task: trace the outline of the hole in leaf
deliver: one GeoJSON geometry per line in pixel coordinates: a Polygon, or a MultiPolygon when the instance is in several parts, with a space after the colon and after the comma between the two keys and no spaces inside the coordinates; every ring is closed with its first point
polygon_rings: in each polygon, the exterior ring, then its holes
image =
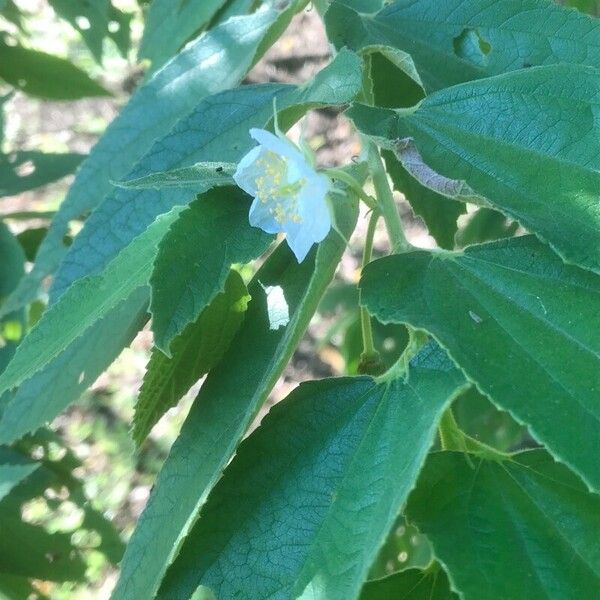
{"type": "Polygon", "coordinates": [[[28,160],[18,165],[15,169],[16,172],[19,177],[26,177],[31,175],[35,172],[36,168],[35,164],[32,160],[28,160]]]}
{"type": "Polygon", "coordinates": [[[465,28],[453,41],[454,52],[457,56],[478,66],[486,66],[488,63],[488,56],[491,51],[492,47],[490,43],[482,37],[480,33],[475,29],[471,28],[465,28]]]}
{"type": "Polygon", "coordinates": [[[79,29],[84,30],[84,31],[90,29],[91,25],[89,19],[84,16],[77,16],[75,20],[77,25],[79,29]]]}

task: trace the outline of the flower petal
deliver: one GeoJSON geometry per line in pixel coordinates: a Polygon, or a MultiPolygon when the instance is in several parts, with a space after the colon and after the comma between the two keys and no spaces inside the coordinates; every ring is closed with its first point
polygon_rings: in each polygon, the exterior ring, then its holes
{"type": "Polygon", "coordinates": [[[287,228],[286,237],[287,242],[299,263],[303,261],[315,242],[312,235],[311,231],[304,227],[295,226],[287,228]]]}
{"type": "Polygon", "coordinates": [[[282,156],[295,163],[302,163],[310,167],[307,162],[303,154],[290,142],[282,139],[270,132],[266,130],[255,128],[251,128],[250,133],[251,137],[257,141],[262,146],[278,155],[282,156]]]}
{"type": "Polygon", "coordinates": [[[300,192],[298,200],[298,210],[299,214],[302,219],[302,226],[311,233],[312,238],[314,242],[319,242],[323,240],[329,232],[331,228],[332,222],[329,205],[327,204],[326,196],[330,188],[330,183],[328,178],[322,175],[316,175],[313,173],[311,180],[304,186],[300,192]]]}
{"type": "Polygon", "coordinates": [[[268,204],[263,203],[257,198],[255,198],[251,206],[249,213],[249,221],[251,226],[257,227],[270,234],[278,233],[283,231],[282,225],[276,221],[274,217],[271,213],[268,204]]]}
{"type": "Polygon", "coordinates": [[[262,169],[257,166],[256,162],[265,151],[259,145],[252,149],[241,159],[233,176],[235,183],[243,190],[250,195],[255,196],[257,191],[256,184],[256,180],[262,173],[262,169]]]}

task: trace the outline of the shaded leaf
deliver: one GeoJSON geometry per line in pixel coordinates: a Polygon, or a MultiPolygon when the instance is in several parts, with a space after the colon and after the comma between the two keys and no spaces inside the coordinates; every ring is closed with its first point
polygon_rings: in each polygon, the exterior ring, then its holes
{"type": "Polygon", "coordinates": [[[5,155],[0,153],[0,196],[7,196],[16,195],[56,181],[75,171],[85,156],[80,154],[71,153],[61,154],[53,154],[34,151],[23,151],[5,155]]]}
{"type": "Polygon", "coordinates": [[[438,90],[452,85],[532,66],[562,63],[577,63],[596,67],[600,61],[600,23],[594,19],[545,0],[443,0],[396,0],[373,16],[361,15],[347,6],[349,0],[337,0],[332,3],[326,15],[328,37],[339,49],[344,46],[356,50],[368,45],[382,44],[397,48],[410,54],[428,91],[438,90]]]}
{"type": "Polygon", "coordinates": [[[349,202],[336,202],[336,221],[343,237],[334,231],[299,264],[285,243],[279,246],[258,271],[249,286],[251,299],[244,322],[221,361],[208,375],[158,477],[152,494],[129,543],[121,568],[121,575],[114,593],[114,599],[145,600],[156,592],[167,568],[210,491],[217,481],[242,437],[278,379],[304,332],[334,274],[357,219],[357,206],[355,198],[349,202]]]}
{"type": "Polygon", "coordinates": [[[33,50],[17,45],[9,45],[4,41],[0,39],[0,79],[29,95],[54,100],[73,100],[86,97],[109,96],[109,92],[91,78],[83,71],[64,59],[42,52],[33,50]]]}
{"type": "Polygon", "coordinates": [[[458,217],[466,212],[466,208],[464,204],[447,198],[424,186],[408,172],[396,157],[390,151],[384,151],[383,155],[388,173],[392,180],[395,189],[403,194],[410,204],[416,214],[422,218],[429,232],[441,248],[448,249],[454,249],[454,237],[458,228],[457,223],[458,217]]]}
{"type": "Polygon", "coordinates": [[[513,236],[516,232],[518,228],[518,223],[509,220],[501,213],[493,209],[482,207],[472,214],[463,228],[455,234],[456,246],[463,247],[479,243],[486,242],[513,236]]]}
{"type": "Polygon", "coordinates": [[[600,450],[600,276],[565,264],[549,249],[531,235],[468,248],[462,253],[435,253],[416,251],[375,261],[366,267],[361,284],[362,303],[383,322],[404,322],[432,333],[465,372],[492,401],[527,425],[536,439],[546,444],[556,457],[568,464],[592,487],[600,490],[600,465],[596,459],[600,450]]]}
{"type": "Polygon", "coordinates": [[[227,349],[243,320],[249,297],[245,286],[238,272],[231,271],[225,283],[225,290],[215,297],[194,323],[189,324],[172,344],[172,359],[168,357],[156,348],[153,349],[135,409],[132,434],[135,442],[139,446],[162,415],[179,401],[199,379],[217,364],[227,349]]]}
{"type": "Polygon", "coordinates": [[[364,586],[359,600],[447,600],[458,599],[457,595],[451,591],[447,576],[439,564],[426,570],[411,569],[396,573],[384,578],[367,582],[364,586]]]}
{"type": "Polygon", "coordinates": [[[496,600],[500,598],[593,598],[600,587],[600,557],[596,536],[600,528],[600,497],[587,491],[580,481],[565,467],[555,463],[545,451],[536,450],[520,453],[499,462],[471,456],[467,462],[464,454],[445,452],[431,455],[409,500],[407,514],[431,540],[436,555],[445,566],[452,582],[466,600],[496,600]]]}
{"type": "Polygon", "coordinates": [[[246,263],[262,254],[273,241],[273,237],[250,225],[248,219],[251,199],[237,187],[214,188],[199,196],[179,217],[172,225],[159,246],[150,282],[152,289],[151,311],[155,345],[168,355],[171,341],[182,332],[188,324],[194,321],[217,294],[222,291],[231,265],[235,263],[246,263]]]}
{"type": "Polygon", "coordinates": [[[434,437],[439,417],[464,380],[441,349],[429,346],[414,360],[406,377],[378,383],[370,377],[330,379],[304,383],[273,408],[260,426],[239,448],[234,459],[211,495],[166,577],[157,597],[186,600],[199,583],[210,587],[218,597],[304,597],[345,600],[357,596],[369,568],[416,479],[434,437]],[[236,577],[230,577],[232,564],[236,565],[236,577]]]}
{"type": "Polygon", "coordinates": [[[19,483],[37,469],[39,465],[34,461],[7,447],[0,446],[0,501],[19,483]]]}

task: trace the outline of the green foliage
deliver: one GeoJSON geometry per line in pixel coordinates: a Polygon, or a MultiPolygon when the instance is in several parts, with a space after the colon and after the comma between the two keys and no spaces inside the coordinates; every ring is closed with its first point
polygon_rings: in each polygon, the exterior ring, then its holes
{"type": "MultiPolygon", "coordinates": [[[[135,54],[143,60],[146,76],[87,156],[21,147],[9,127],[0,151],[0,195],[6,204],[0,233],[0,597],[18,600],[90,585],[94,560],[120,565],[112,600],[267,598],[312,600],[594,598],[600,588],[600,230],[598,119],[600,36],[596,2],[532,0],[317,0],[312,18],[322,18],[334,51],[330,62],[304,83],[241,84],[251,69],[277,41],[307,0],[155,0],[128,14],[104,0],[77,3],[49,0],[54,12],[79,32],[78,44],[98,74],[109,51],[129,54],[131,30],[145,26],[135,54]],[[118,524],[129,539],[126,549],[113,525],[90,501],[75,474],[81,465],[61,440],[73,411],[45,428],[104,373],[146,324],[149,362],[121,435],[109,424],[104,434],[140,469],[175,406],[183,424],[162,465],[134,529],[118,524]],[[349,117],[363,149],[339,167],[313,173],[310,145],[301,140],[307,163],[289,157],[296,151],[280,138],[270,151],[256,149],[252,127],[281,135],[313,108],[349,117]],[[58,210],[44,200],[22,209],[12,198],[76,173],[58,210]],[[290,241],[323,227],[312,218],[329,206],[332,226],[300,264],[279,232],[285,227],[290,241]],[[415,249],[415,229],[432,237],[437,248],[415,249]],[[60,518],[69,505],[79,517],[65,525],[60,518]],[[326,203],[317,187],[331,184],[326,203]]],[[[27,25],[33,17],[10,0],[1,0],[0,109],[13,111],[21,92],[59,101],[106,94],[102,86],[68,60],[41,52],[27,25]]],[[[108,409],[112,400],[89,395],[86,403],[108,409]]]]}
{"type": "Polygon", "coordinates": [[[114,598],[143,598],[156,592],[162,578],[178,547],[253,419],[273,388],[304,332],[334,274],[345,247],[345,239],[351,235],[357,219],[357,203],[345,201],[338,208],[338,221],[342,235],[332,231],[325,242],[299,265],[287,247],[280,246],[257,272],[248,288],[251,300],[242,326],[221,361],[206,379],[158,478],[152,495],[128,546],[121,568],[121,577],[114,593],[114,598]],[[165,553],[163,548],[171,548],[171,552],[165,553]],[[163,521],[168,513],[168,522],[163,521]]]}
{"type": "Polygon", "coordinates": [[[152,290],[151,313],[156,346],[170,356],[170,342],[185,330],[210,303],[217,293],[223,290],[231,265],[235,263],[247,263],[263,253],[272,242],[272,237],[257,229],[249,226],[248,219],[249,204],[247,195],[236,187],[224,187],[211,190],[199,196],[170,228],[161,242],[154,266],[151,281],[152,290]],[[180,262],[180,269],[173,270],[174,262],[180,262]]]}
{"type": "MultiPolygon", "coordinates": [[[[161,217],[127,247],[99,274],[80,279],[52,306],[46,311],[18,349],[16,355],[0,378],[0,393],[11,389],[40,370],[66,349],[93,325],[103,319],[115,307],[148,283],[159,240],[163,238],[170,224],[174,222],[180,211],[175,209],[161,217]]],[[[11,403],[3,413],[2,425],[7,429],[0,429],[0,439],[34,430],[45,422],[36,420],[29,423],[27,430],[16,432],[11,417],[11,403]]],[[[35,412],[30,419],[36,419],[35,412]]],[[[24,420],[20,419],[21,428],[24,420]]]]}
{"type": "MultiPolygon", "coordinates": [[[[600,180],[597,169],[598,129],[592,117],[600,88],[600,76],[595,68],[570,65],[534,68],[466,84],[430,95],[410,114],[399,113],[397,127],[401,136],[413,138],[425,162],[442,175],[463,181],[497,208],[546,240],[568,261],[600,272],[600,220],[596,192],[600,180]],[[511,108],[509,118],[506,112],[507,102],[511,108]],[[549,145],[547,139],[558,140],[549,145]]],[[[361,112],[355,112],[353,121],[362,129],[361,112]]],[[[374,114],[370,112],[365,128],[369,132],[374,114]]]]}
{"type": "Polygon", "coordinates": [[[309,594],[334,600],[357,596],[370,565],[412,486],[434,437],[438,418],[464,380],[440,349],[428,346],[415,358],[407,374],[409,385],[402,377],[379,382],[367,377],[331,379],[303,384],[269,414],[258,430],[243,444],[207,502],[166,577],[158,598],[186,599],[200,583],[210,587],[220,597],[250,596],[266,598],[281,590],[288,598],[309,594]],[[228,578],[226,566],[234,561],[241,565],[236,579],[228,578]]]}
{"type": "MultiPolygon", "coordinates": [[[[177,0],[174,4],[173,0],[154,0],[151,4],[146,19],[143,36],[140,45],[139,56],[151,61],[153,71],[157,70],[183,46],[195,34],[203,29],[224,3],[224,0],[177,0]]],[[[223,45],[222,41],[215,39],[215,46],[223,45]]]]}
{"type": "Polygon", "coordinates": [[[600,328],[589,325],[596,322],[600,291],[600,278],[594,274],[564,264],[558,256],[531,235],[483,245],[471,246],[461,254],[418,251],[382,259],[367,267],[361,283],[362,301],[383,322],[404,322],[432,333],[465,372],[491,400],[528,425],[533,435],[573,468],[594,488],[600,489],[600,468],[593,455],[600,442],[600,354],[600,328]],[[571,358],[566,362],[562,351],[571,358]]]}
{"type": "Polygon", "coordinates": [[[329,38],[339,48],[344,46],[357,50],[367,45],[382,44],[394,47],[409,53],[427,90],[434,91],[456,84],[534,66],[561,63],[573,63],[597,67],[600,56],[600,23],[588,17],[544,0],[445,0],[442,4],[437,0],[396,0],[373,16],[363,16],[348,6],[346,0],[333,0],[326,16],[329,38]]]}
{"type": "Polygon", "coordinates": [[[138,446],[142,443],[153,426],[166,411],[177,403],[200,378],[211,370],[220,360],[230,344],[242,322],[250,297],[240,275],[232,270],[224,283],[224,291],[216,296],[193,323],[190,323],[174,341],[172,347],[172,357],[168,357],[155,347],[153,351],[135,409],[132,436],[138,446]]]}
{"type": "Polygon", "coordinates": [[[418,486],[409,499],[407,514],[432,541],[437,555],[448,570],[453,585],[467,596],[484,600],[510,597],[551,598],[593,597],[600,584],[600,558],[598,554],[597,535],[600,525],[600,497],[590,493],[580,481],[562,465],[557,465],[545,451],[535,450],[516,454],[504,460],[471,457],[469,463],[463,454],[454,452],[433,453],[424,468],[418,486]]]}
{"type": "Polygon", "coordinates": [[[112,525],[98,512],[90,506],[83,492],[83,484],[71,474],[80,464],[73,454],[64,448],[58,438],[50,431],[42,430],[34,436],[25,438],[13,448],[0,446],[0,517],[3,534],[0,538],[0,596],[11,598],[24,598],[35,591],[31,586],[29,579],[56,581],[83,581],[91,550],[100,552],[115,565],[122,555],[123,545],[112,525]],[[80,511],[77,528],[61,525],[59,530],[53,531],[49,526],[51,511],[74,510],[80,511]],[[89,542],[82,536],[78,542],[74,534],[77,529],[95,534],[96,540],[86,547],[89,542]],[[37,458],[31,458],[35,451],[37,458]],[[26,596],[18,596],[24,592],[26,596]]]}
{"type": "Polygon", "coordinates": [[[71,153],[59,154],[53,154],[34,151],[24,151],[11,154],[0,154],[0,196],[10,196],[19,194],[26,191],[32,190],[60,179],[65,176],[74,172],[83,159],[83,155],[71,153]]]}
{"type": "MultiPolygon", "coordinates": [[[[24,253],[18,241],[5,224],[0,221],[0,255],[2,259],[0,263],[0,307],[6,297],[14,290],[24,273],[25,267],[25,258],[24,253]]],[[[14,354],[18,343],[23,335],[25,326],[24,311],[20,310],[4,315],[0,320],[0,375],[4,370],[14,354]]]]}
{"type": "Polygon", "coordinates": [[[459,597],[451,592],[446,574],[439,566],[435,564],[426,571],[411,569],[399,572],[382,579],[366,582],[359,600],[404,600],[453,600],[459,597]]]}
{"type": "Polygon", "coordinates": [[[122,55],[126,56],[130,43],[130,23],[132,15],[119,10],[112,5],[110,0],[94,0],[82,2],[73,2],[69,0],[48,0],[57,15],[69,22],[79,33],[97,61],[101,63],[103,55],[103,46],[105,38],[112,39],[122,55]]]}
{"type": "Polygon", "coordinates": [[[64,59],[42,52],[30,49],[17,45],[8,45],[5,41],[0,39],[0,79],[18,89],[30,95],[53,100],[70,100],[82,98],[88,96],[102,96],[109,95],[108,91],[92,79],[83,71],[64,59]]]}
{"type": "MultiPolygon", "coordinates": [[[[70,222],[95,209],[114,188],[113,182],[127,177],[133,167],[150,149],[156,140],[166,136],[176,123],[196,108],[203,97],[235,85],[241,80],[250,65],[258,44],[278,15],[272,10],[238,20],[226,22],[205,36],[201,37],[169,62],[163,69],[137,90],[118,117],[111,123],[82,166],[65,199],[42,245],[32,272],[22,281],[9,301],[11,311],[37,298],[42,280],[56,269],[67,250],[63,241],[70,222]],[[209,59],[214,59],[215,40],[230,39],[227,55],[218,55],[219,60],[213,64],[209,59]]],[[[169,166],[162,169],[174,167],[172,155],[169,166]]],[[[154,165],[152,171],[160,170],[154,165]]]]}

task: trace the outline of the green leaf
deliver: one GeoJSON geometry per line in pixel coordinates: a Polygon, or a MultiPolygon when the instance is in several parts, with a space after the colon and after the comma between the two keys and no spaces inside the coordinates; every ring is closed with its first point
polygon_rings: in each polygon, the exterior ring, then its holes
{"type": "MultiPolygon", "coordinates": [[[[25,256],[21,246],[16,238],[4,223],[0,221],[0,305],[1,307],[6,297],[15,289],[25,272],[25,256]]],[[[26,323],[26,318],[24,310],[18,310],[0,317],[0,373],[2,373],[14,354],[17,345],[25,331],[26,323]]]]}
{"type": "Polygon", "coordinates": [[[600,497],[588,492],[579,480],[564,466],[554,463],[546,452],[537,450],[517,454],[506,460],[494,461],[472,456],[468,461],[463,453],[442,452],[431,455],[409,500],[407,514],[431,540],[436,556],[444,564],[453,585],[465,600],[496,600],[500,598],[594,598],[600,586],[600,555],[597,542],[600,529],[600,497]]]}
{"type": "MultiPolygon", "coordinates": [[[[159,216],[154,223],[111,261],[102,272],[79,280],[54,304],[50,306],[19,346],[14,357],[0,377],[0,393],[13,388],[31,377],[67,348],[89,328],[108,314],[111,309],[130,297],[133,291],[148,284],[158,244],[178,215],[181,209],[175,208],[169,213],[159,216]]],[[[9,404],[0,424],[0,440],[8,433],[4,428],[6,417],[10,409],[9,404]]]]}
{"type": "Polygon", "coordinates": [[[160,244],[150,282],[152,289],[151,310],[155,345],[168,355],[171,341],[184,331],[187,325],[195,320],[216,295],[223,290],[231,265],[235,263],[246,263],[262,254],[273,241],[273,237],[250,225],[248,219],[251,201],[247,194],[236,187],[214,188],[201,195],[185,210],[173,224],[160,244]]]}
{"type": "Polygon", "coordinates": [[[397,158],[390,151],[384,151],[383,155],[388,173],[392,180],[395,189],[403,194],[410,204],[416,215],[421,216],[429,232],[441,248],[448,249],[454,249],[454,237],[458,228],[457,223],[458,217],[466,212],[466,208],[464,204],[447,198],[424,186],[408,172],[397,158]]]}
{"type": "Polygon", "coordinates": [[[361,48],[361,52],[367,63],[367,91],[365,95],[371,103],[379,107],[385,107],[394,108],[415,106],[425,95],[422,82],[410,55],[398,49],[382,45],[369,45],[361,48]]]}
{"type": "Polygon", "coordinates": [[[202,162],[191,166],[162,172],[157,172],[146,176],[131,180],[118,182],[119,186],[124,188],[147,189],[160,189],[166,187],[188,188],[195,191],[203,191],[207,188],[229,185],[235,185],[233,178],[237,165],[233,163],[202,162]]]}
{"type": "Polygon", "coordinates": [[[17,485],[39,467],[39,464],[8,447],[0,446],[0,501],[17,485]]]}
{"type": "MultiPolygon", "coordinates": [[[[297,118],[310,107],[335,99],[341,103],[350,101],[360,88],[361,66],[359,58],[349,52],[340,52],[333,63],[304,86],[248,86],[207,99],[164,140],[159,140],[147,160],[133,176],[168,170],[184,160],[181,154],[182,148],[189,148],[189,165],[227,153],[234,160],[238,160],[253,144],[251,139],[239,141],[251,126],[264,126],[272,117],[272,103],[274,94],[280,91],[278,107],[294,109],[293,117],[297,118]]],[[[145,287],[135,291],[132,296],[115,307],[41,371],[20,385],[0,423],[0,431],[8,432],[10,441],[53,418],[80,395],[108,366],[133,338],[146,319],[148,293],[145,287]]],[[[144,231],[156,216],[190,200],[190,191],[158,190],[115,190],[89,219],[74,245],[82,244],[75,254],[79,256],[80,265],[74,260],[64,265],[62,276],[56,278],[51,292],[51,304],[77,278],[99,272],[133,239],[144,231]]]]}
{"type": "Polygon", "coordinates": [[[48,600],[47,596],[40,593],[38,588],[33,586],[31,582],[26,578],[13,575],[0,574],[0,596],[4,600],[21,600],[24,598],[36,598],[36,600],[48,600]]]}
{"type": "Polygon", "coordinates": [[[44,528],[21,521],[19,514],[6,514],[0,504],[0,517],[2,521],[2,536],[0,536],[0,574],[13,575],[51,581],[83,581],[86,569],[85,563],[73,547],[71,543],[71,533],[49,533],[44,528]]]}
{"type": "Polygon", "coordinates": [[[382,8],[386,0],[343,0],[343,4],[344,4],[352,8],[358,12],[367,13],[375,13],[382,8]]]}
{"type": "Polygon", "coordinates": [[[438,90],[452,85],[532,66],[562,63],[577,63],[596,67],[600,61],[600,23],[596,20],[545,0],[443,0],[397,0],[373,16],[361,15],[347,6],[347,0],[339,0],[332,3],[326,15],[328,37],[337,48],[346,47],[356,50],[368,45],[383,44],[397,48],[410,54],[428,91],[438,90]]]}
{"type": "Polygon", "coordinates": [[[284,401],[273,408],[255,433],[242,443],[220,482],[215,487],[161,587],[158,598],[187,599],[199,583],[210,587],[218,597],[303,597],[346,600],[357,596],[371,564],[415,482],[436,433],[439,417],[464,380],[440,348],[431,344],[415,358],[406,377],[378,383],[370,377],[330,379],[302,384],[284,401]],[[232,563],[236,565],[236,577],[230,577],[232,563]]]}
{"type": "Polygon", "coordinates": [[[210,25],[211,27],[223,22],[232,17],[243,15],[247,14],[253,10],[254,6],[254,0],[226,0],[226,1],[222,8],[218,11],[210,25]]]}
{"type": "Polygon", "coordinates": [[[173,341],[171,359],[155,348],[149,361],[140,394],[136,404],[133,422],[133,439],[139,447],[161,416],[181,399],[198,380],[218,363],[229,346],[242,321],[250,298],[240,275],[236,271],[231,271],[225,283],[225,290],[215,297],[195,322],[191,324],[173,341]]]}
{"type": "Polygon", "coordinates": [[[18,45],[10,46],[0,39],[0,79],[29,95],[54,100],[73,100],[93,96],[110,96],[110,93],[81,70],[66,60],[46,53],[29,49],[18,45]]]}
{"type": "Polygon", "coordinates": [[[145,600],[155,593],[167,568],[208,494],[219,478],[240,440],[277,381],[304,332],[323,294],[334,274],[357,219],[357,205],[355,200],[336,203],[338,224],[344,239],[335,230],[299,264],[285,243],[275,250],[256,274],[248,288],[252,298],[243,324],[220,363],[208,375],[158,477],[152,494],[128,545],[121,567],[121,576],[113,596],[114,600],[145,600]]]}
{"type": "Polygon", "coordinates": [[[0,6],[1,16],[8,21],[12,23],[23,33],[23,23],[22,21],[23,15],[18,6],[14,2],[14,0],[0,0],[0,6]]]}
{"type": "Polygon", "coordinates": [[[101,62],[103,54],[103,44],[106,37],[112,37],[124,57],[129,46],[129,23],[131,19],[131,15],[120,11],[111,5],[110,0],[95,0],[83,2],[74,2],[70,0],[48,0],[57,15],[69,22],[73,28],[77,30],[97,62],[101,62]],[[117,31],[113,31],[114,26],[118,26],[117,31]]]}
{"type": "Polygon", "coordinates": [[[451,591],[447,576],[440,566],[436,565],[424,571],[419,569],[410,569],[395,573],[387,577],[367,582],[364,586],[359,600],[449,600],[458,599],[457,595],[451,591]]]}
{"type": "MultiPolygon", "coordinates": [[[[282,84],[245,86],[206,98],[164,138],[158,140],[127,178],[134,179],[155,173],[193,165],[199,162],[212,161],[237,163],[255,144],[248,132],[251,127],[265,127],[273,119],[273,99],[277,97],[277,109],[283,113],[282,118],[294,122],[308,110],[319,106],[344,104],[352,100],[361,88],[361,59],[349,51],[342,51],[336,56],[333,62],[322,70],[310,81],[300,87],[282,84]]],[[[90,217],[70,248],[55,277],[50,293],[52,299],[76,279],[99,269],[133,238],[141,233],[157,215],[167,211],[173,206],[188,204],[196,194],[184,189],[166,188],[158,190],[146,189],[117,189],[113,191],[90,217]]]]}
{"type": "MultiPolygon", "coordinates": [[[[67,249],[63,241],[71,220],[77,219],[95,209],[114,188],[112,182],[125,178],[135,164],[146,154],[156,141],[167,135],[178,121],[196,109],[202,98],[236,85],[244,76],[257,52],[259,44],[279,15],[275,10],[262,12],[222,24],[192,44],[173,59],[151,79],[138,89],[116,119],[111,123],[82,166],[61,207],[40,250],[35,266],[11,297],[8,307],[13,310],[37,298],[40,286],[45,277],[56,269],[67,249]],[[228,53],[215,54],[215,44],[222,39],[228,39],[228,53]]],[[[139,173],[140,176],[185,165],[177,164],[171,156],[171,162],[139,173]]],[[[219,134],[226,125],[226,121],[220,121],[219,134]]],[[[195,144],[188,129],[188,144],[195,144]]],[[[179,139],[176,155],[184,147],[179,139]]]]}
{"type": "Polygon", "coordinates": [[[71,511],[74,504],[83,511],[83,518],[76,528],[94,531],[100,538],[100,543],[93,550],[102,553],[115,564],[119,559],[124,546],[109,521],[91,507],[84,494],[82,483],[73,477],[72,472],[80,464],[71,452],[66,449],[54,433],[47,431],[42,431],[18,444],[15,450],[8,450],[26,460],[33,448],[44,453],[44,459],[34,463],[36,468],[0,501],[0,520],[3,534],[0,538],[0,574],[58,581],[83,580],[86,567],[85,555],[89,549],[81,546],[71,538],[75,529],[54,534],[45,530],[45,516],[38,515],[34,517],[40,524],[27,522],[27,504],[32,501],[36,502],[52,497],[48,503],[53,509],[71,511]],[[51,446],[62,453],[61,457],[52,456],[51,446]]]}
{"type": "Polygon", "coordinates": [[[58,180],[69,174],[73,173],[85,157],[84,155],[72,153],[58,154],[53,154],[34,151],[23,151],[12,154],[0,154],[0,196],[10,196],[19,194],[39,187],[58,180]]]}
{"type": "Polygon", "coordinates": [[[17,239],[23,250],[27,261],[33,262],[39,247],[48,230],[47,227],[40,227],[38,228],[31,228],[23,231],[17,235],[17,239]]]}
{"type": "Polygon", "coordinates": [[[9,443],[55,418],[58,414],[78,398],[120,354],[124,347],[128,346],[147,320],[147,310],[150,290],[145,286],[134,291],[130,297],[118,304],[77,339],[66,349],[48,363],[45,368],[21,384],[17,390],[7,398],[4,396],[0,397],[0,438],[3,442],[9,443]]]}
{"type": "MultiPolygon", "coordinates": [[[[153,0],[145,19],[144,31],[138,54],[140,59],[149,59],[152,64],[151,68],[153,72],[161,67],[167,60],[177,53],[184,44],[205,27],[216,13],[223,6],[225,0],[153,0]]],[[[215,52],[228,52],[227,40],[215,39],[215,52]]]]}
{"type": "Polygon", "coordinates": [[[493,209],[482,207],[472,214],[467,222],[464,226],[455,236],[456,246],[463,247],[479,243],[486,242],[513,236],[516,232],[518,228],[518,223],[509,220],[501,213],[493,209]]]}
{"type": "Polygon", "coordinates": [[[556,457],[568,464],[593,488],[600,489],[600,464],[596,458],[600,444],[600,328],[600,276],[565,264],[532,235],[468,248],[462,253],[416,251],[375,261],[366,267],[361,284],[362,303],[383,322],[403,322],[428,331],[442,344],[471,380],[500,407],[510,412],[519,422],[527,424],[535,438],[547,445],[556,457]]]}
{"type": "Polygon", "coordinates": [[[534,68],[459,86],[430,95],[410,114],[398,115],[397,126],[405,135],[413,138],[426,164],[445,177],[462,180],[495,207],[552,245],[566,261],[600,272],[600,205],[597,198],[600,181],[600,130],[592,116],[597,109],[600,95],[600,71],[575,64],[534,68]]]}
{"type": "Polygon", "coordinates": [[[453,407],[453,412],[460,429],[469,436],[478,441],[502,452],[508,452],[516,450],[525,441],[530,441],[525,428],[517,423],[507,412],[498,410],[494,405],[473,386],[455,400],[453,407]]]}

